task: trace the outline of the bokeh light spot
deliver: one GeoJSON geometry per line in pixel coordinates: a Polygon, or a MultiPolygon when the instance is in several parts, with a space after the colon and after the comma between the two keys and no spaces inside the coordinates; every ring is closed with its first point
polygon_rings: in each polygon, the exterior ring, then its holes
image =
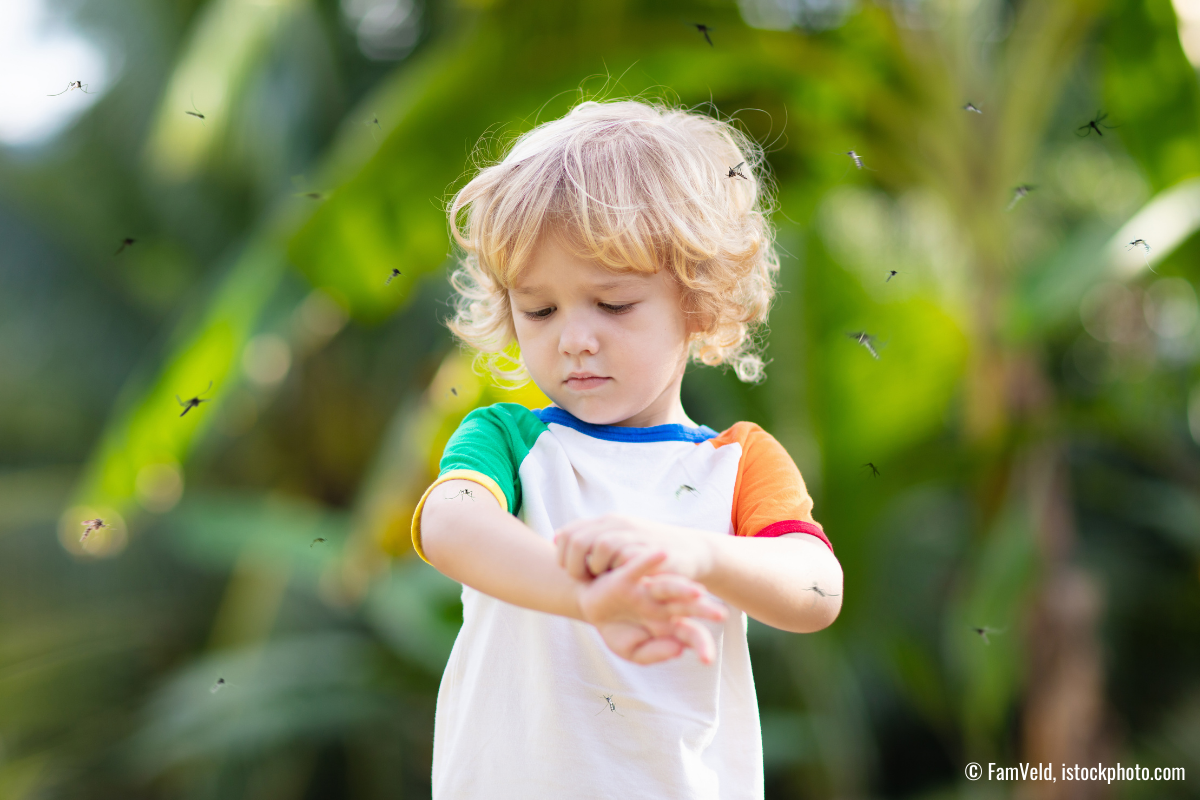
{"type": "Polygon", "coordinates": [[[291,349],[283,338],[275,334],[268,334],[257,335],[247,344],[243,356],[242,364],[244,373],[249,380],[261,386],[269,386],[279,383],[286,375],[290,368],[292,359],[291,349]]]}

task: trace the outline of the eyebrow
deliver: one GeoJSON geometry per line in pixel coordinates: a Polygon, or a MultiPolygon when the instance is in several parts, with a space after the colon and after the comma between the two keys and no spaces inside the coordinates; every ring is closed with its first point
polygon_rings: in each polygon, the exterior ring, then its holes
{"type": "MultiPolygon", "coordinates": [[[[628,277],[591,285],[587,288],[592,291],[606,291],[623,287],[637,280],[636,278],[628,277]]],[[[514,294],[521,295],[533,295],[545,291],[545,287],[541,286],[533,286],[522,288],[514,288],[511,290],[514,294]]]]}

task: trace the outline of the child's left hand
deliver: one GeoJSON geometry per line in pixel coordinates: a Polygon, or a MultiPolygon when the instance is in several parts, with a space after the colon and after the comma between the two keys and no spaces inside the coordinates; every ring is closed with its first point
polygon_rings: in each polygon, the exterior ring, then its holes
{"type": "Polygon", "coordinates": [[[576,580],[588,580],[620,566],[641,554],[653,550],[667,553],[667,559],[654,571],[675,573],[698,581],[712,568],[712,533],[665,524],[619,514],[608,514],[592,519],[575,521],[559,528],[555,536],[559,564],[576,580]]]}

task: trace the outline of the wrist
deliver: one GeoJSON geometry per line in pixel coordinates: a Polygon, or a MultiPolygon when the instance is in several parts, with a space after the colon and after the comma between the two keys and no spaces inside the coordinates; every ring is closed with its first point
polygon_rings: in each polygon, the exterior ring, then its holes
{"type": "Polygon", "coordinates": [[[696,581],[706,585],[717,573],[723,550],[727,543],[728,536],[706,531],[702,540],[703,545],[700,549],[700,555],[697,566],[696,581]]]}

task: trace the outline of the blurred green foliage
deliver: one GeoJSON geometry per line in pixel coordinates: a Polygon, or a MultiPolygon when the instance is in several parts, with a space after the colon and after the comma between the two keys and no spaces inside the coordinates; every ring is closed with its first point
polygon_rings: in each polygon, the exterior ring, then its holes
{"type": "MultiPolygon", "coordinates": [[[[1200,94],[1171,0],[914,2],[576,3],[353,0],[79,0],[60,10],[121,58],[122,74],[67,132],[38,145],[0,150],[0,588],[0,797],[291,798],[428,796],[435,690],[461,617],[457,585],[411,556],[409,518],[451,432],[471,408],[500,401],[546,404],[537,387],[499,388],[478,375],[448,337],[446,199],[518,134],[588,98],[659,97],[734,119],[768,148],[784,264],[768,335],[768,380],[744,386],[729,371],[689,367],[683,399],[691,417],[718,430],[744,418],[764,425],[796,458],[847,574],[844,612],[830,629],[802,637],[751,624],[770,797],[991,797],[1018,789],[966,782],[963,764],[1075,758],[1200,769],[1200,335],[1195,288],[1200,239],[1200,94]],[[1100,107],[1115,127],[1099,138],[1076,131],[1100,107]],[[846,333],[863,329],[885,342],[877,362],[846,333]],[[81,520],[98,514],[113,524],[80,544],[81,520]],[[1084,745],[1062,738],[1068,729],[1091,731],[1084,745]],[[1036,188],[1007,211],[1018,184],[1036,188]],[[179,400],[209,399],[183,416],[179,400]],[[712,48],[691,24],[711,25],[712,48]]],[[[1197,797],[1191,784],[1115,784],[1102,790],[1120,797],[1197,797]]],[[[23,75],[33,95],[60,77],[23,75]]]]}

